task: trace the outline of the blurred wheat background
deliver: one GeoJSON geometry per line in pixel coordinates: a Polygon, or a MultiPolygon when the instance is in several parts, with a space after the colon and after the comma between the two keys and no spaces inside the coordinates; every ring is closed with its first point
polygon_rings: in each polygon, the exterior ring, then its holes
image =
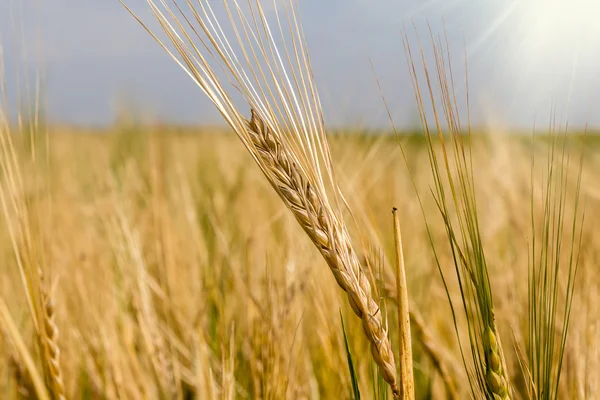
{"type": "MultiPolygon", "coordinates": [[[[373,387],[381,390],[361,329],[316,250],[278,200],[236,138],[223,132],[177,130],[169,127],[143,127],[125,122],[102,134],[56,128],[48,133],[49,145],[43,153],[44,136],[38,137],[38,149],[48,159],[32,163],[26,136],[19,136],[17,146],[26,182],[28,204],[36,211],[36,234],[45,254],[47,288],[54,298],[65,390],[69,398],[274,398],[347,398],[352,396],[339,311],[343,316],[363,398],[374,398],[373,387]]],[[[352,235],[368,244],[361,256],[373,258],[384,309],[390,311],[396,306],[386,295],[393,256],[392,206],[398,207],[401,218],[410,298],[435,346],[439,349],[462,398],[468,395],[446,298],[425,231],[424,217],[395,138],[337,134],[332,139],[333,156],[341,184],[358,221],[352,235]]],[[[531,139],[488,136],[477,139],[475,159],[480,218],[496,301],[496,315],[505,338],[516,337],[522,344],[526,304],[529,229],[531,139]]],[[[561,387],[562,398],[594,398],[599,389],[598,373],[600,322],[597,230],[599,193],[597,146],[588,138],[583,186],[587,201],[586,228],[561,387]]],[[[22,338],[35,358],[34,334],[9,237],[3,228],[1,296],[22,338]]],[[[3,318],[0,358],[0,392],[3,398],[36,398],[29,374],[13,343],[3,318]]],[[[434,238],[443,243],[443,226],[432,201],[426,196],[431,180],[424,144],[417,136],[402,139],[418,190],[423,194],[425,214],[430,214],[434,238]]],[[[413,351],[418,398],[444,398],[444,386],[421,342],[425,339],[415,334],[413,351]]],[[[522,376],[514,347],[505,345],[509,366],[515,377],[522,376]]],[[[453,265],[445,246],[440,261],[451,272],[453,265]]],[[[389,312],[390,326],[395,326],[395,312],[389,312]]],[[[456,282],[450,282],[450,291],[457,295],[456,282]]]]}
{"type": "MultiPolygon", "coordinates": [[[[287,57],[292,70],[301,72],[281,95],[254,94],[233,64],[230,82],[250,106],[247,112],[220,91],[227,81],[205,72],[190,75],[213,101],[232,129],[141,123],[127,116],[102,129],[47,123],[39,109],[13,118],[6,97],[0,103],[0,204],[0,399],[365,399],[412,398],[404,386],[405,373],[396,374],[404,352],[396,266],[397,244],[391,210],[398,209],[410,310],[414,399],[458,399],[476,397],[499,399],[600,399],[600,230],[600,144],[594,132],[569,129],[559,124],[536,129],[536,134],[508,134],[495,129],[467,131],[454,120],[454,87],[441,72],[447,67],[432,36],[446,127],[436,127],[420,96],[424,86],[415,87],[423,131],[372,131],[356,128],[332,130],[324,126],[309,61],[304,60],[303,35],[292,29],[294,57],[287,57]],[[339,210],[351,238],[340,247],[361,265],[336,265],[335,233],[344,230],[334,222],[321,223],[328,211],[314,210],[320,227],[332,227],[321,242],[310,221],[303,225],[294,198],[322,193],[333,193],[332,216],[339,210]],[[478,248],[485,248],[485,260],[473,268],[488,280],[493,299],[480,314],[475,313],[478,298],[464,289],[477,281],[462,256],[479,255],[478,248]],[[469,182],[473,182],[456,208],[444,214],[443,189],[455,195],[451,184],[469,182]],[[438,183],[433,155],[444,156],[453,149],[460,155],[441,167],[450,180],[438,183]],[[477,226],[476,243],[455,239],[462,232],[464,220],[467,227],[477,226]],[[301,182],[300,195],[286,192],[279,181],[301,182]],[[264,166],[273,159],[288,168],[268,175],[264,166]],[[357,305],[355,292],[366,296],[365,307],[357,305]],[[487,311],[484,329],[472,328],[487,311]],[[300,94],[300,102],[291,101],[287,91],[300,94]],[[281,103],[294,109],[276,114],[281,103]],[[265,157],[265,143],[276,149],[265,157]],[[557,186],[548,186],[555,170],[557,186]],[[570,225],[584,216],[584,225],[570,225]],[[282,132],[292,125],[298,132],[282,132]],[[577,273],[563,266],[577,265],[577,273]]],[[[202,62],[185,60],[186,54],[212,54],[206,47],[177,50],[189,71],[201,71],[202,62]]],[[[255,64],[278,65],[276,58],[258,59],[255,64]]],[[[278,69],[264,80],[285,81],[278,69]]],[[[423,74],[412,70],[413,83],[423,74]]],[[[415,65],[406,46],[410,67],[415,65]]],[[[176,35],[167,38],[177,47],[176,35]]],[[[287,22],[294,28],[295,14],[287,22]]]]}

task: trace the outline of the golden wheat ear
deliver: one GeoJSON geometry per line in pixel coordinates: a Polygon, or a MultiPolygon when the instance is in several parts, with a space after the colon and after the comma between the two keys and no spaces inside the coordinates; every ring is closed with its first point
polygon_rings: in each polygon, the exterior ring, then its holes
{"type": "Polygon", "coordinates": [[[224,1],[224,12],[228,17],[219,21],[209,1],[201,0],[196,3],[186,0],[187,13],[175,1],[169,6],[165,0],[156,3],[152,0],[147,1],[168,39],[168,45],[162,41],[138,19],[146,29],[206,94],[241,140],[284,203],[323,256],[340,287],[347,293],[349,302],[356,315],[361,318],[364,331],[371,344],[371,351],[382,375],[398,397],[399,391],[396,379],[396,366],[392,349],[378,303],[372,298],[371,284],[362,270],[342,215],[343,200],[333,173],[329,147],[326,139],[321,106],[296,6],[290,1],[284,1],[281,10],[275,3],[273,28],[269,23],[265,10],[259,0],[252,0],[242,7],[237,0],[224,1]],[[233,91],[242,97],[244,107],[249,106],[252,114],[248,120],[234,100],[233,91]],[[225,34],[225,22],[231,35],[225,34]],[[288,25],[282,24],[283,15],[288,25]]]}

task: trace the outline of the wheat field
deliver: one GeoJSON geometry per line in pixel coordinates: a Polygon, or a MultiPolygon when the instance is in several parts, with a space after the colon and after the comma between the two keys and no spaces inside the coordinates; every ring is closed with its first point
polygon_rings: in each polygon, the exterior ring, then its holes
{"type": "MultiPolygon", "coordinates": [[[[353,396],[340,318],[342,314],[362,398],[383,398],[389,389],[378,378],[359,324],[315,248],[262,178],[261,173],[235,137],[226,132],[145,126],[123,123],[106,133],[51,127],[46,137],[17,136],[14,146],[21,168],[36,250],[43,254],[45,286],[53,299],[65,396],[71,398],[346,398],[353,396]],[[30,148],[38,148],[37,160],[32,160],[30,148]]],[[[391,207],[399,208],[411,308],[419,311],[422,325],[412,330],[416,398],[445,398],[446,386],[426,346],[434,348],[460,398],[469,395],[447,299],[428,240],[418,193],[434,239],[444,244],[443,225],[429,193],[431,181],[424,141],[411,135],[399,140],[408,157],[405,164],[395,137],[337,134],[330,138],[337,175],[356,220],[349,228],[364,260],[372,260],[376,291],[392,337],[397,336],[393,278],[394,243],[391,207]]],[[[503,338],[508,367],[520,397],[525,396],[522,373],[515,344],[525,346],[528,250],[530,239],[531,138],[490,136],[476,138],[473,151],[480,222],[495,296],[495,313],[503,338]]],[[[598,304],[600,239],[594,226],[598,218],[598,153],[594,144],[586,144],[582,187],[586,201],[586,225],[560,390],[561,398],[594,398],[600,388],[597,376],[600,318],[598,304]]],[[[7,228],[20,222],[3,220],[1,299],[34,361],[39,358],[35,337],[7,228]]],[[[36,397],[30,373],[10,334],[5,316],[0,333],[0,394],[7,399],[36,397]]],[[[439,247],[442,268],[453,269],[448,247],[439,247]]],[[[535,146],[541,165],[546,145],[541,139],[535,146]]],[[[452,296],[458,296],[455,280],[448,288],[452,296]]],[[[536,208],[542,208],[542,199],[534,199],[536,208]]]]}
{"type": "MultiPolygon", "coordinates": [[[[259,0],[243,5],[233,0],[216,14],[208,2],[180,4],[148,0],[154,26],[131,14],[212,102],[228,127],[209,128],[140,123],[126,117],[103,129],[50,125],[42,118],[38,80],[33,110],[11,119],[4,80],[0,80],[0,337],[0,398],[13,399],[399,399],[600,399],[600,365],[599,254],[600,153],[595,133],[552,121],[547,128],[517,134],[471,127],[468,67],[459,81],[447,41],[431,32],[429,48],[411,40],[404,30],[403,44],[421,127],[418,132],[330,130],[325,120],[296,4],[289,0],[270,21],[259,0]]],[[[381,106],[392,115],[384,96],[381,106]]]]}

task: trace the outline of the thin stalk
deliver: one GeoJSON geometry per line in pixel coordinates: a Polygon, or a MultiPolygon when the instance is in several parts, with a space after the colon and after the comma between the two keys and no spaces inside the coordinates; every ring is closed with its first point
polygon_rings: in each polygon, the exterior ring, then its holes
{"type": "Polygon", "coordinates": [[[398,308],[399,342],[400,378],[400,398],[408,400],[415,400],[413,368],[412,347],[410,325],[410,317],[408,295],[408,291],[406,279],[404,258],[403,254],[401,232],[397,208],[393,208],[394,233],[396,256],[396,284],[398,308]]]}

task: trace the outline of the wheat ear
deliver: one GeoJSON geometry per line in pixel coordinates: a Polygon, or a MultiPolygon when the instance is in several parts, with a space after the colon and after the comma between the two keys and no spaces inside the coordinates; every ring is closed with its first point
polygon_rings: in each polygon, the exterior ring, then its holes
{"type": "Polygon", "coordinates": [[[253,110],[252,116],[247,126],[254,146],[259,156],[259,160],[268,171],[267,176],[273,186],[299,223],[321,253],[333,274],[339,286],[347,293],[350,305],[357,316],[361,318],[364,331],[371,344],[372,355],[383,377],[390,385],[395,396],[400,395],[395,376],[395,363],[392,348],[387,336],[379,306],[371,297],[371,285],[361,268],[345,227],[329,210],[328,206],[310,184],[294,160],[290,158],[286,149],[270,131],[253,110]]]}
{"type": "Polygon", "coordinates": [[[49,387],[54,399],[61,400],[65,400],[65,391],[60,364],[60,349],[58,344],[59,330],[56,324],[55,315],[55,305],[51,295],[45,288],[42,274],[40,271],[40,291],[43,308],[43,326],[44,334],[42,335],[43,347],[45,350],[45,356],[43,359],[48,372],[47,377],[49,387]]]}
{"type": "Polygon", "coordinates": [[[495,326],[491,327],[487,326],[483,335],[483,345],[486,367],[486,374],[485,379],[488,390],[493,396],[494,400],[510,400],[510,397],[508,389],[508,382],[505,371],[506,371],[505,362],[503,358],[502,349],[498,341],[495,326]]]}

